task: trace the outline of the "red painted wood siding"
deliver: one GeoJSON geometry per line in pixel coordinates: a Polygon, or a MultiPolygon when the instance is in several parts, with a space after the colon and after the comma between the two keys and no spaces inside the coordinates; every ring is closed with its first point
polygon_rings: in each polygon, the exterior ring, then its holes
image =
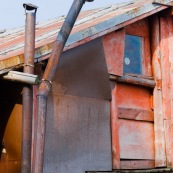
{"type": "Polygon", "coordinates": [[[107,64],[108,70],[109,73],[112,74],[119,76],[122,76],[123,74],[123,67],[124,51],[125,33],[124,29],[105,35],[102,39],[104,48],[105,56],[107,64]]]}
{"type": "Polygon", "coordinates": [[[173,125],[172,127],[173,119],[173,97],[172,93],[173,89],[173,80],[172,76],[173,70],[173,61],[172,59],[173,55],[173,51],[172,47],[173,43],[173,25],[172,16],[170,17],[161,17],[160,20],[160,32],[161,40],[160,44],[161,50],[161,59],[162,79],[162,102],[163,106],[164,126],[165,135],[166,147],[167,166],[172,168],[173,164],[173,125]]]}

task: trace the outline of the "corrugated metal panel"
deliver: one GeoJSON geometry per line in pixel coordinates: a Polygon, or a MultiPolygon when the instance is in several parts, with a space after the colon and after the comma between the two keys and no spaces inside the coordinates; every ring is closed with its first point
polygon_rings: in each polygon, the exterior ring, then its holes
{"type": "MultiPolygon", "coordinates": [[[[125,26],[130,23],[133,19],[139,18],[139,20],[141,16],[145,17],[164,9],[169,7],[151,3],[153,0],[142,0],[138,1],[134,0],[129,2],[112,5],[103,8],[81,12],[69,38],[66,45],[65,50],[72,48],[85,43],[91,40],[106,34],[107,33],[125,26]]],[[[17,55],[22,57],[24,49],[24,27],[19,28],[6,30],[5,32],[0,33],[0,61],[5,61],[3,60],[8,59],[9,64],[5,64],[5,66],[0,66],[0,70],[18,65],[13,61],[13,57],[15,60],[17,55]]],[[[65,16],[61,16],[61,17],[37,24],[36,31],[36,51],[35,58],[39,58],[43,56],[47,55],[51,52],[52,48],[52,44],[54,41],[59,31],[64,20],[65,16]]],[[[162,0],[162,3],[168,4],[172,2],[172,0],[162,0]]],[[[22,58],[19,63],[23,62],[22,58]]]]}

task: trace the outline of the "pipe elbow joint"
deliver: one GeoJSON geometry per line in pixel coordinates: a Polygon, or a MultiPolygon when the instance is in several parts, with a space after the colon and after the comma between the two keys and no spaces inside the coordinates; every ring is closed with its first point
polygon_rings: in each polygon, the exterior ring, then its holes
{"type": "Polygon", "coordinates": [[[50,85],[51,84],[45,81],[44,81],[40,84],[37,96],[38,98],[38,96],[47,98],[51,90],[52,86],[50,85]]]}

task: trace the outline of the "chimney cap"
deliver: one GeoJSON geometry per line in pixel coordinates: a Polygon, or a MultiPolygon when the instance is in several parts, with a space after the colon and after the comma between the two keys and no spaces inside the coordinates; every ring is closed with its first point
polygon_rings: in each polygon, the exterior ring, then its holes
{"type": "Polygon", "coordinates": [[[30,3],[24,3],[23,6],[26,10],[30,11],[33,10],[37,10],[38,7],[30,3]]]}

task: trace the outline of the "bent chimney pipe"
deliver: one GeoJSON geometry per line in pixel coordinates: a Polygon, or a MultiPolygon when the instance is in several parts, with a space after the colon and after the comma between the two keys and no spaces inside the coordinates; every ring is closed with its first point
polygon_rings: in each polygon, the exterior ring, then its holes
{"type": "Polygon", "coordinates": [[[74,1],[59,33],[54,43],[52,52],[50,57],[46,68],[40,85],[39,88],[37,96],[37,113],[36,128],[34,134],[34,143],[32,165],[32,173],[42,173],[43,171],[43,165],[44,151],[45,131],[45,121],[47,109],[47,99],[50,92],[51,91],[52,81],[55,75],[57,68],[58,62],[66,42],[81,9],[85,1],[86,1],[90,2],[94,0],[75,0],[74,1]]]}

